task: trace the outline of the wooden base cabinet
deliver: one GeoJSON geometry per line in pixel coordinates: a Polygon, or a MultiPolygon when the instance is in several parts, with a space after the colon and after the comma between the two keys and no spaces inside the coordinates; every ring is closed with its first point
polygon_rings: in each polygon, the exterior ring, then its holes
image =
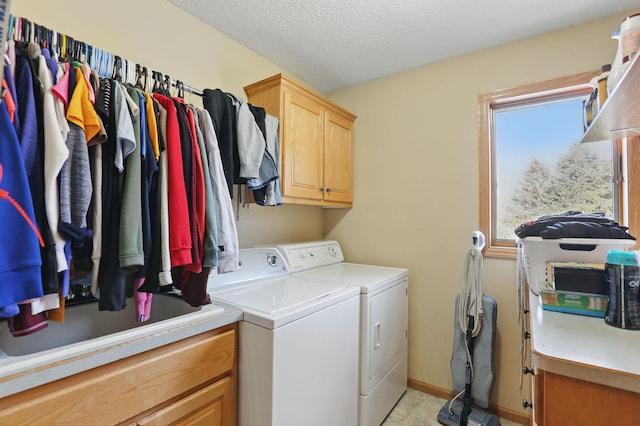
{"type": "Polygon", "coordinates": [[[193,425],[221,426],[230,423],[229,415],[233,410],[233,384],[230,378],[226,377],[148,416],[147,416],[133,424],[141,426],[154,426],[177,425],[182,426],[193,425]]]}
{"type": "Polygon", "coordinates": [[[535,423],[539,426],[558,426],[587,425],[592,426],[629,425],[638,424],[638,410],[640,406],[640,393],[632,392],[537,369],[534,379],[534,397],[533,406],[535,423]]]}
{"type": "Polygon", "coordinates": [[[223,327],[47,384],[0,399],[0,424],[5,425],[173,425],[237,425],[237,323],[223,327]]]}
{"type": "Polygon", "coordinates": [[[353,199],[353,157],[352,136],[353,126],[356,116],[282,74],[278,74],[244,88],[250,103],[264,108],[267,113],[279,118],[280,168],[283,202],[289,203],[339,207],[351,207],[353,199]]]}

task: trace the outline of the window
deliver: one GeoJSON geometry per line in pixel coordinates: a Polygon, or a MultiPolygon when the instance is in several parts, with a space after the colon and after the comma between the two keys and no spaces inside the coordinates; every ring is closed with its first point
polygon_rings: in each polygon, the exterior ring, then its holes
{"type": "Polygon", "coordinates": [[[559,213],[569,210],[579,210],[585,212],[603,212],[609,217],[618,218],[619,204],[618,168],[612,166],[618,164],[617,143],[603,142],[584,144],[578,143],[584,133],[583,103],[593,91],[586,83],[599,72],[595,71],[512,89],[479,95],[480,131],[480,228],[488,238],[485,256],[515,258],[515,228],[522,222],[535,219],[544,214],[559,213]]]}

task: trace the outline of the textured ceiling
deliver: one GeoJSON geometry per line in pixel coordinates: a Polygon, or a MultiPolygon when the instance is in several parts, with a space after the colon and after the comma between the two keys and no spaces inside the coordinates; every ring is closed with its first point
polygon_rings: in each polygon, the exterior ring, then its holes
{"type": "Polygon", "coordinates": [[[329,91],[449,58],[640,7],[640,0],[351,0],[232,0],[222,1],[200,0],[169,0],[170,2],[280,66],[322,91],[329,91]]]}

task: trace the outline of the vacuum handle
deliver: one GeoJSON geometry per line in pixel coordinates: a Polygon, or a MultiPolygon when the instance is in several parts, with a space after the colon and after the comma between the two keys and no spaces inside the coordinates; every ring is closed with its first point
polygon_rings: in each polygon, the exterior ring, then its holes
{"type": "Polygon", "coordinates": [[[381,326],[381,322],[377,322],[374,326],[374,349],[378,349],[381,345],[380,340],[381,326]]]}

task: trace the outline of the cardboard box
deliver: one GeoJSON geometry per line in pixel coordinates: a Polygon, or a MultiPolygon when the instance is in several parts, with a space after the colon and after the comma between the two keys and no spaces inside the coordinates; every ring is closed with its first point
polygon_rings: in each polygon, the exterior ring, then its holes
{"type": "Polygon", "coordinates": [[[545,310],[597,317],[604,318],[606,314],[608,303],[608,296],[599,294],[581,293],[577,292],[559,291],[554,289],[549,285],[539,284],[539,300],[543,309],[545,310]]]}

